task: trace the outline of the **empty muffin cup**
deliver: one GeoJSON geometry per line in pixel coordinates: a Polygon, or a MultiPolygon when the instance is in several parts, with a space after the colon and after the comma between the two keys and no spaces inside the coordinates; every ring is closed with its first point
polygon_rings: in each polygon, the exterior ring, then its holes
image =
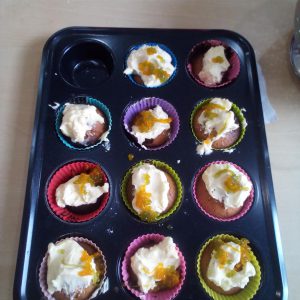
{"type": "Polygon", "coordinates": [[[100,86],[105,81],[109,79],[112,73],[114,65],[112,54],[110,49],[104,44],[96,40],[81,40],[81,41],[71,46],[65,50],[60,61],[59,72],[65,81],[74,86],[80,88],[95,88],[100,86]]]}
{"type": "MultiPolygon", "coordinates": [[[[233,49],[223,42],[219,40],[206,40],[195,45],[190,52],[188,58],[187,64],[187,68],[188,72],[195,82],[203,86],[210,88],[216,88],[224,86],[229,84],[238,77],[240,70],[240,61],[237,53],[233,49]],[[228,62],[227,68],[229,68],[221,74],[221,80],[218,82],[210,81],[206,81],[199,75],[203,70],[204,63],[203,59],[208,50],[222,45],[225,49],[224,54],[225,52],[224,58],[218,55],[215,57],[207,59],[210,61],[216,62],[216,65],[220,66],[226,58],[228,62]]],[[[215,74],[215,66],[212,66],[212,74],[215,74]]]]}
{"type": "Polygon", "coordinates": [[[175,139],[178,133],[180,125],[179,117],[175,108],[168,102],[162,99],[153,97],[145,98],[132,104],[126,108],[123,119],[123,124],[128,136],[137,146],[147,150],[159,150],[164,148],[171,144],[175,139]],[[132,128],[136,122],[140,122],[140,127],[143,127],[141,131],[137,125],[138,130],[137,135],[143,139],[139,141],[132,128]],[[165,119],[159,119],[162,115],[165,119]],[[145,113],[142,118],[141,113],[145,113]],[[157,132],[157,135],[151,135],[157,132]],[[137,120],[138,116],[140,120],[137,120]]]}
{"type": "MultiPolygon", "coordinates": [[[[78,150],[84,150],[91,149],[101,144],[105,146],[106,142],[108,142],[108,136],[110,132],[112,124],[112,120],[110,112],[107,106],[98,100],[87,96],[78,96],[73,98],[68,102],[62,105],[57,111],[55,126],[56,131],[59,138],[63,143],[66,146],[71,149],[78,150]],[[64,115],[65,109],[69,104],[80,105],[86,105],[86,107],[91,106],[96,108],[95,113],[100,116],[101,116],[104,122],[102,124],[97,121],[93,124],[90,124],[87,130],[86,129],[84,140],[80,142],[76,142],[71,139],[71,137],[64,134],[61,129],[62,123],[64,119],[64,115]]],[[[78,128],[76,128],[75,123],[71,125],[75,127],[74,132],[78,133],[78,128]]],[[[87,125],[89,121],[88,117],[84,116],[86,124],[87,125]]],[[[82,116],[79,121],[82,122],[83,118],[82,116]]]]}
{"type": "Polygon", "coordinates": [[[93,219],[101,213],[107,204],[110,196],[110,184],[107,176],[101,167],[95,163],[83,161],[68,163],[56,171],[51,178],[47,187],[47,199],[49,206],[56,216],[65,221],[75,223],[84,222],[93,219]],[[69,182],[69,187],[62,186],[69,182]],[[84,200],[81,200],[81,195],[85,195],[84,200]],[[87,199],[88,196],[92,199],[89,203],[87,199]],[[69,202],[71,198],[74,199],[73,203],[69,202]],[[60,186],[61,188],[58,193],[57,191],[60,186]],[[75,182],[73,179],[76,177],[75,182]],[[100,187],[97,189],[94,187],[100,187]]]}

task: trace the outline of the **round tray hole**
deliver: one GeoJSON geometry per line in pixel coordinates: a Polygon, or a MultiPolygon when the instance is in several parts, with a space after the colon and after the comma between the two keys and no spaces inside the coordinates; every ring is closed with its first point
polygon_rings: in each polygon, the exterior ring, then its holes
{"type": "Polygon", "coordinates": [[[113,68],[113,59],[110,51],[103,43],[92,41],[84,41],[73,46],[67,49],[62,58],[60,64],[60,72],[65,81],[74,86],[82,88],[91,88],[99,86],[103,82],[110,78],[113,68]]]}

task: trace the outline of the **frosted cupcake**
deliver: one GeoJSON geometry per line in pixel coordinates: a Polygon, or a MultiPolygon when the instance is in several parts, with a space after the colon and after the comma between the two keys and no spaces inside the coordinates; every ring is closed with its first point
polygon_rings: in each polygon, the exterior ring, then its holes
{"type": "Polygon", "coordinates": [[[167,217],[176,210],[180,203],[182,195],[182,188],[180,180],[178,176],[172,168],[162,162],[156,161],[145,161],[137,164],[128,171],[123,180],[122,187],[122,196],[123,200],[130,211],[144,221],[151,222],[155,222],[167,217]]]}
{"type": "Polygon", "coordinates": [[[227,150],[232,148],[240,142],[244,134],[247,123],[241,112],[236,105],[227,99],[223,98],[213,98],[202,101],[194,109],[191,118],[191,125],[194,136],[201,142],[197,145],[196,152],[200,155],[208,155],[215,149],[227,150]]]}
{"type": "Polygon", "coordinates": [[[218,161],[207,165],[199,171],[195,178],[193,192],[198,205],[208,216],[221,221],[230,221],[238,219],[246,213],[252,205],[254,192],[252,183],[249,177],[245,171],[236,165],[232,163],[224,161],[218,161]]]}
{"type": "Polygon", "coordinates": [[[124,74],[128,75],[131,80],[136,84],[148,87],[157,87],[161,86],[165,84],[172,78],[175,73],[176,67],[176,61],[175,57],[171,53],[169,49],[162,45],[154,44],[144,44],[132,49],[127,59],[126,64],[126,68],[124,74]]]}
{"type": "Polygon", "coordinates": [[[206,292],[215,300],[228,299],[237,300],[239,299],[248,300],[253,298],[259,288],[261,276],[261,272],[259,264],[249,245],[249,241],[245,239],[239,239],[230,235],[218,235],[209,240],[203,247],[198,258],[198,275],[202,285],[206,292]]]}
{"type": "Polygon", "coordinates": [[[168,102],[160,98],[150,97],[151,98],[146,98],[134,103],[127,108],[124,115],[124,126],[130,138],[141,147],[148,150],[158,150],[163,148],[170,144],[175,138],[179,129],[179,117],[174,107],[168,102]]]}
{"type": "Polygon", "coordinates": [[[87,300],[96,297],[101,287],[106,274],[106,263],[103,255],[99,248],[90,241],[82,238],[68,238],[55,243],[57,244],[50,243],[48,246],[48,250],[40,268],[39,277],[40,285],[44,295],[48,299],[55,299],[59,300],[64,299],[74,299],[87,300]]]}
{"type": "Polygon", "coordinates": [[[238,76],[240,69],[240,62],[238,56],[235,51],[224,43],[220,41],[216,40],[208,40],[198,44],[192,49],[188,59],[188,63],[187,67],[190,74],[196,82],[207,87],[220,87],[228,84],[238,76]]]}
{"type": "Polygon", "coordinates": [[[47,192],[48,202],[54,213],[65,221],[74,222],[80,222],[89,220],[99,214],[104,208],[109,198],[109,191],[110,189],[108,179],[101,167],[93,163],[85,162],[75,162],[64,166],[56,172],[50,180],[47,192]]]}
{"type": "Polygon", "coordinates": [[[185,261],[182,254],[171,237],[167,237],[157,234],[148,234],[138,238],[131,243],[125,254],[125,256],[122,262],[122,278],[126,288],[132,292],[136,296],[141,299],[148,300],[160,299],[169,300],[174,298],[178,293],[183,283],[185,277],[186,271],[185,261]]]}
{"type": "Polygon", "coordinates": [[[91,148],[97,145],[108,141],[107,137],[111,128],[111,117],[108,108],[101,102],[92,98],[86,97],[76,97],[73,101],[65,104],[58,111],[56,123],[56,129],[59,137],[65,145],[73,149],[78,149],[78,150],[91,148]]]}

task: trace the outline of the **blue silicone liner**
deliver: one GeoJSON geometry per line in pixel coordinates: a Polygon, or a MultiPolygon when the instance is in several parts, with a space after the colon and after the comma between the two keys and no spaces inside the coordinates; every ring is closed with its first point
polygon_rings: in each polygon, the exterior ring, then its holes
{"type": "Polygon", "coordinates": [[[127,68],[127,61],[130,54],[133,50],[137,50],[143,46],[146,46],[144,45],[151,47],[157,46],[161,48],[161,49],[165,51],[172,57],[172,61],[171,62],[175,69],[173,73],[169,78],[169,79],[165,81],[165,82],[158,86],[152,87],[148,87],[143,84],[137,83],[134,79],[132,73],[131,75],[127,75],[125,74],[130,80],[133,83],[141,87],[153,89],[162,87],[168,84],[175,76],[177,72],[177,61],[176,57],[172,51],[169,48],[162,44],[156,43],[143,43],[145,44],[141,44],[133,46],[129,51],[126,57],[125,61],[124,70],[127,68]]]}
{"type": "MultiPolygon", "coordinates": [[[[74,143],[64,135],[62,133],[59,127],[60,127],[62,121],[64,108],[65,108],[65,103],[58,109],[56,118],[55,127],[57,133],[59,138],[63,143],[66,146],[71,149],[76,150],[86,150],[91,149],[103,143],[104,142],[100,140],[96,143],[91,145],[86,146],[74,143]]],[[[108,107],[98,100],[95,99],[87,96],[80,96],[73,99],[69,102],[66,103],[78,104],[86,104],[95,106],[102,112],[103,112],[108,122],[108,135],[110,131],[112,126],[112,120],[110,112],[108,108],[108,107]]]]}

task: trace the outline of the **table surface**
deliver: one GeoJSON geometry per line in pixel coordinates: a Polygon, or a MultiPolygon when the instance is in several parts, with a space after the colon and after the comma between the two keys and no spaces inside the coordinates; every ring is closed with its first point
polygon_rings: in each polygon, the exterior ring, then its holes
{"type": "Polygon", "coordinates": [[[299,233],[300,225],[300,159],[300,80],[295,77],[289,65],[289,45],[293,28],[293,18],[296,0],[225,0],[184,1],[176,0],[106,0],[81,0],[34,0],[30,1],[2,0],[0,4],[0,72],[1,107],[0,112],[0,162],[1,166],[0,185],[0,300],[12,299],[12,289],[23,208],[25,190],[37,91],[38,75],[42,49],[45,42],[50,35],[61,28],[71,26],[174,28],[217,28],[234,30],[245,36],[253,46],[266,79],[269,98],[278,115],[278,119],[266,127],[279,220],[289,285],[289,299],[298,299],[300,258],[299,259],[300,237],[299,233]]]}

